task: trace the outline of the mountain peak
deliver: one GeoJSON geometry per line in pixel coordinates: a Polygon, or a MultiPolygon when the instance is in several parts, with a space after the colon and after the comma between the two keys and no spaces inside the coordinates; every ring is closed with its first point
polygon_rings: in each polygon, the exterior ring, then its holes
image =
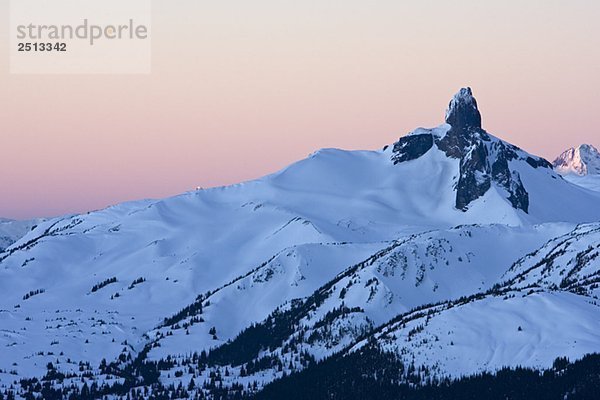
{"type": "Polygon", "coordinates": [[[473,95],[470,87],[462,88],[454,95],[449,104],[445,117],[445,122],[455,128],[481,128],[481,116],[477,106],[477,102],[473,95]]]}
{"type": "Polygon", "coordinates": [[[396,164],[417,159],[434,147],[443,152],[450,159],[458,159],[459,172],[458,179],[454,186],[456,197],[455,206],[458,210],[467,211],[472,202],[483,196],[494,186],[503,192],[513,208],[521,210],[525,213],[529,213],[529,195],[520,177],[519,168],[551,168],[550,163],[543,159],[529,155],[515,146],[489,135],[481,126],[481,118],[476,101],[470,88],[462,88],[453,96],[446,113],[446,123],[451,126],[431,130],[419,129],[412,134],[404,137],[394,144],[392,161],[396,164]]]}
{"type": "Polygon", "coordinates": [[[554,160],[553,165],[557,172],[563,175],[573,174],[582,176],[587,175],[593,175],[600,174],[600,152],[593,146],[589,144],[583,144],[575,148],[571,148],[565,151],[554,160]]]}

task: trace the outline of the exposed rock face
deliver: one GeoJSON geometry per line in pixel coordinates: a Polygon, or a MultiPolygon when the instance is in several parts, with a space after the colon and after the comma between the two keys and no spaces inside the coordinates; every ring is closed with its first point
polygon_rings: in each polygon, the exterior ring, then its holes
{"type": "Polygon", "coordinates": [[[404,137],[394,144],[392,160],[395,164],[419,158],[434,146],[445,153],[447,157],[459,159],[460,173],[456,189],[455,207],[465,212],[471,203],[485,194],[493,185],[507,192],[507,199],[513,207],[527,213],[529,209],[529,196],[522,182],[519,174],[515,169],[511,169],[510,162],[514,160],[521,160],[533,168],[551,168],[551,164],[543,159],[527,155],[517,147],[489,135],[481,126],[481,116],[475,99],[470,88],[462,88],[451,100],[444,120],[450,127],[444,135],[437,136],[433,134],[413,134],[404,137]]]}
{"type": "Polygon", "coordinates": [[[433,136],[430,134],[420,134],[418,135],[406,136],[402,138],[394,144],[392,160],[394,164],[419,158],[420,157],[430,150],[433,145],[433,136]]]}
{"type": "Polygon", "coordinates": [[[455,129],[481,129],[481,116],[477,106],[476,99],[473,97],[471,88],[461,88],[458,93],[456,93],[450,103],[444,120],[455,129]]]}
{"type": "Polygon", "coordinates": [[[553,168],[552,164],[548,161],[542,158],[537,158],[537,159],[530,156],[528,156],[525,161],[531,166],[534,168],[548,168],[552,169],[553,168]]]}

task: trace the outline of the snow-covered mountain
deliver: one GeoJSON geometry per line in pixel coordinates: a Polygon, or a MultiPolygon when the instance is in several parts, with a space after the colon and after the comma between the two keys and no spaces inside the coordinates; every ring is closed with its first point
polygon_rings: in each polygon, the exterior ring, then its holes
{"type": "MultiPolygon", "coordinates": [[[[491,135],[481,128],[481,116],[470,88],[463,88],[453,98],[446,113],[446,124],[433,129],[418,129],[404,137],[394,144],[391,157],[394,164],[417,166],[429,173],[428,166],[449,163],[448,177],[442,182],[434,182],[438,189],[448,185],[450,189],[444,195],[444,201],[453,200],[454,209],[480,215],[479,220],[472,222],[496,222],[516,224],[528,222],[570,221],[597,220],[597,215],[587,214],[597,205],[597,197],[566,183],[554,172],[550,163],[544,159],[529,154],[514,146],[491,135]],[[576,197],[584,200],[583,214],[575,215],[566,213],[563,204],[576,197]]],[[[416,188],[410,195],[424,190],[416,188]]],[[[424,181],[427,186],[427,178],[420,176],[424,181]]]]}
{"type": "Polygon", "coordinates": [[[600,152],[592,145],[583,144],[576,148],[571,148],[562,153],[553,163],[555,170],[562,175],[568,181],[591,190],[600,191],[600,152]]]}
{"type": "Polygon", "coordinates": [[[587,144],[583,144],[575,148],[571,148],[565,151],[554,160],[553,165],[556,171],[563,175],[574,174],[582,176],[585,175],[600,175],[600,153],[594,146],[587,144]]]}
{"type": "MultiPolygon", "coordinates": [[[[232,186],[194,191],[162,200],[124,203],[99,211],[44,221],[0,253],[0,388],[22,378],[42,378],[70,394],[82,390],[82,381],[103,393],[124,395],[136,385],[158,393],[160,385],[185,385],[193,393],[211,396],[217,391],[216,378],[229,391],[256,384],[256,388],[335,354],[344,356],[368,343],[399,353],[401,359],[435,369],[440,376],[466,374],[520,364],[542,368],[562,354],[575,357],[600,350],[598,306],[594,303],[596,271],[594,222],[600,221],[600,194],[563,180],[547,161],[491,135],[482,128],[480,109],[469,88],[461,89],[450,101],[444,124],[431,129],[419,128],[379,151],[322,150],[270,176],[232,186]],[[570,266],[583,250],[573,249],[574,258],[557,258],[549,269],[541,268],[543,255],[572,236],[578,239],[577,246],[591,246],[590,265],[574,272],[570,266]],[[569,313],[569,323],[562,335],[549,335],[554,326],[544,316],[560,318],[569,313]],[[561,286],[558,276],[581,282],[561,286]],[[193,377],[195,384],[206,383],[204,390],[189,384],[193,377]],[[519,337],[514,325],[526,332],[519,337]]],[[[22,386],[23,391],[35,392],[36,384],[22,386]]]]}

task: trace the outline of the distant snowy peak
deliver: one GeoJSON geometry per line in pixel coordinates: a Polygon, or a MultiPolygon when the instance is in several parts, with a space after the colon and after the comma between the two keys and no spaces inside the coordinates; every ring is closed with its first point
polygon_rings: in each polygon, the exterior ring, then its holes
{"type": "Polygon", "coordinates": [[[486,194],[494,185],[506,193],[506,198],[514,208],[529,213],[529,195],[521,180],[520,173],[510,162],[521,162],[524,168],[551,168],[551,164],[544,159],[530,155],[515,146],[490,135],[481,127],[481,116],[475,99],[470,88],[463,88],[451,99],[445,118],[446,124],[430,130],[421,128],[402,138],[394,144],[391,160],[396,164],[419,158],[435,146],[449,158],[460,159],[460,174],[455,188],[456,196],[455,206],[458,210],[467,211],[471,203],[486,194]]]}
{"type": "Polygon", "coordinates": [[[564,152],[554,160],[553,165],[556,171],[562,175],[574,174],[579,176],[590,175],[600,175],[600,153],[594,146],[587,144],[583,144],[575,148],[570,148],[564,152]]]}

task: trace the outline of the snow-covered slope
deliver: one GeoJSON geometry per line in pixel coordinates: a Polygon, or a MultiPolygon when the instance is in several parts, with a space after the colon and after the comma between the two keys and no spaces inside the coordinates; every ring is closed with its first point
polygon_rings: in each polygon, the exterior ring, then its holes
{"type": "MultiPolygon", "coordinates": [[[[529,294],[527,285],[511,286],[525,256],[569,234],[578,224],[600,221],[600,194],[570,183],[557,174],[546,160],[530,154],[482,130],[480,110],[468,87],[452,98],[444,124],[432,129],[419,128],[380,151],[322,150],[269,176],[236,185],[190,192],[172,198],[125,203],[98,211],[44,221],[0,253],[0,380],[0,384],[22,377],[43,376],[50,361],[80,386],[81,378],[109,382],[141,382],[140,364],[158,362],[162,382],[187,385],[192,377],[209,381],[227,365],[226,385],[267,382],[358,343],[367,335],[378,340],[384,329],[398,331],[399,338],[412,324],[395,324],[412,309],[436,307],[431,316],[443,326],[451,323],[455,332],[479,331],[495,315],[485,309],[496,310],[508,326],[528,311],[522,307],[534,297],[508,297],[509,303],[488,291],[492,289],[529,294]],[[474,300],[445,312],[456,298],[474,296],[474,300]],[[479,324],[467,324],[471,315],[483,318],[479,324]],[[102,360],[116,365],[110,374],[102,360]]],[[[572,330],[582,325],[595,328],[589,294],[572,291],[549,293],[556,288],[546,285],[532,304],[572,313],[572,330]]],[[[523,350],[542,363],[555,352],[544,355],[539,341],[508,342],[504,357],[461,364],[456,371],[472,372],[515,362],[509,357],[523,350]]],[[[590,343],[569,354],[579,355],[594,348],[596,337],[584,329],[578,343],[590,343]]],[[[539,316],[530,317],[544,343],[552,343],[539,316]]],[[[491,346],[506,338],[500,329],[481,340],[491,346]]],[[[428,350],[416,342],[395,348],[425,354],[428,350]]],[[[429,358],[445,368],[455,367],[443,353],[429,358]]],[[[527,281],[542,283],[530,270],[527,281]]]]}
{"type": "MultiPolygon", "coordinates": [[[[303,300],[280,308],[256,328],[248,329],[232,341],[209,353],[208,365],[194,372],[197,379],[207,379],[225,368],[230,372],[223,379],[224,384],[269,382],[291,371],[302,369],[306,360],[319,360],[339,352],[353,352],[368,344],[397,353],[406,364],[426,368],[437,378],[466,375],[518,365],[536,368],[548,368],[557,357],[576,359],[600,349],[600,306],[596,297],[600,277],[598,259],[598,224],[579,226],[565,234],[566,225],[547,225],[528,229],[499,226],[466,226],[444,231],[426,232],[399,240],[360,263],[348,269],[303,300]],[[262,333],[254,353],[248,353],[247,345],[257,332],[262,333]],[[546,274],[545,281],[538,277],[540,270],[546,274]],[[518,259],[508,272],[506,266],[518,259]],[[260,359],[263,367],[253,367],[260,359]]],[[[196,325],[188,330],[180,325],[164,330],[157,340],[159,347],[149,354],[170,354],[194,332],[196,325]]],[[[189,351],[173,357],[175,364],[163,373],[164,379],[189,362],[189,351]]],[[[212,346],[200,345],[195,349],[208,351],[212,346]]],[[[219,324],[213,320],[210,325],[219,333],[219,324]]],[[[196,320],[205,315],[205,310],[195,315],[196,320]]]]}
{"type": "Polygon", "coordinates": [[[593,191],[600,192],[600,175],[587,175],[581,176],[573,174],[568,175],[564,175],[564,179],[574,184],[593,191]]]}
{"type": "MultiPolygon", "coordinates": [[[[406,364],[427,367],[437,378],[466,376],[483,371],[494,371],[507,366],[517,366],[537,368],[549,368],[557,357],[565,357],[575,360],[587,354],[599,351],[600,335],[599,307],[592,299],[566,292],[534,291],[511,291],[498,295],[487,295],[472,299],[444,304],[404,315],[374,335],[374,339],[381,349],[399,354],[406,364]]],[[[366,345],[364,341],[357,344],[350,352],[366,345]]]]}
{"type": "MultiPolygon", "coordinates": [[[[422,304],[455,298],[491,287],[506,270],[506,265],[535,249],[549,239],[569,229],[568,225],[561,224],[522,228],[512,228],[500,225],[490,226],[466,226],[444,231],[433,231],[412,235],[384,245],[359,246],[357,250],[364,248],[372,253],[362,253],[363,257],[340,265],[352,266],[319,289],[322,294],[320,301],[304,318],[302,324],[307,328],[319,323],[324,316],[344,303],[348,308],[359,307],[362,320],[372,327],[383,323],[400,313],[422,304]],[[367,262],[357,263],[372,255],[367,262]]],[[[162,357],[179,349],[207,350],[223,342],[214,342],[207,333],[209,328],[215,327],[220,341],[232,340],[251,321],[262,321],[266,316],[263,305],[269,304],[272,311],[284,301],[310,296],[327,279],[314,280],[308,272],[299,272],[298,263],[307,265],[306,251],[326,251],[331,254],[311,262],[317,266],[324,261],[332,266],[345,258],[339,253],[348,253],[348,245],[323,246],[305,245],[299,248],[288,249],[251,274],[230,284],[214,293],[202,297],[201,304],[209,302],[210,306],[189,314],[185,318],[169,321],[161,331],[162,335],[171,330],[172,335],[161,341],[158,352],[162,357]],[[201,317],[208,323],[189,330],[183,329],[183,325],[201,317]],[[202,343],[196,341],[190,349],[188,332],[197,332],[202,343]],[[259,300],[262,306],[239,303],[259,300]],[[238,316],[224,321],[219,315],[238,316]],[[317,286],[309,282],[321,282],[317,286]]],[[[320,343],[314,356],[320,358],[334,351],[337,346],[332,346],[324,354],[320,343]]],[[[312,345],[306,344],[304,349],[310,349],[312,345]]]]}
{"type": "MultiPolygon", "coordinates": [[[[475,371],[494,370],[510,364],[538,368],[548,368],[556,357],[576,359],[586,354],[600,351],[600,304],[598,300],[600,277],[600,223],[581,226],[548,242],[537,250],[517,261],[499,280],[492,290],[449,302],[444,302],[404,314],[382,327],[373,335],[383,350],[399,352],[406,361],[426,366],[442,376],[469,375],[475,371]]],[[[366,341],[360,341],[350,352],[365,345],[366,341]]]]}
{"type": "Polygon", "coordinates": [[[12,244],[22,237],[36,225],[43,222],[43,219],[23,220],[13,220],[0,218],[0,253],[1,253],[12,244]]]}
{"type": "MultiPolygon", "coordinates": [[[[0,338],[4,357],[0,358],[0,370],[13,370],[23,374],[44,374],[47,362],[52,362],[57,353],[62,353],[61,359],[86,360],[97,366],[102,359],[117,359],[126,340],[135,350],[144,346],[144,334],[153,336],[169,329],[153,329],[164,324],[165,317],[172,319],[167,326],[175,325],[184,326],[193,318],[177,318],[177,311],[187,303],[179,301],[190,289],[190,283],[176,270],[166,271],[132,268],[131,272],[118,263],[113,270],[106,265],[101,274],[86,274],[84,270],[30,271],[30,262],[12,274],[4,273],[0,285],[0,292],[10,294],[4,302],[8,307],[0,312],[4,336],[0,338]],[[45,348],[55,354],[48,357],[45,348]],[[14,367],[13,360],[22,360],[14,367]]],[[[206,294],[201,303],[212,302],[201,315],[206,322],[189,329],[194,335],[178,335],[168,336],[151,356],[159,358],[168,354],[189,353],[216,346],[231,338],[253,322],[262,320],[276,307],[292,299],[306,296],[348,266],[360,261],[384,245],[380,243],[368,244],[315,244],[295,246],[285,249],[231,282],[206,294]],[[208,332],[213,325],[217,327],[218,339],[214,341],[208,332]]]]}
{"type": "Polygon", "coordinates": [[[574,230],[566,234],[555,238],[533,253],[516,262],[506,273],[502,278],[507,280],[507,285],[514,288],[520,288],[534,285],[554,290],[562,289],[576,293],[597,298],[600,294],[599,286],[600,280],[600,224],[585,224],[579,226],[574,230]]]}

